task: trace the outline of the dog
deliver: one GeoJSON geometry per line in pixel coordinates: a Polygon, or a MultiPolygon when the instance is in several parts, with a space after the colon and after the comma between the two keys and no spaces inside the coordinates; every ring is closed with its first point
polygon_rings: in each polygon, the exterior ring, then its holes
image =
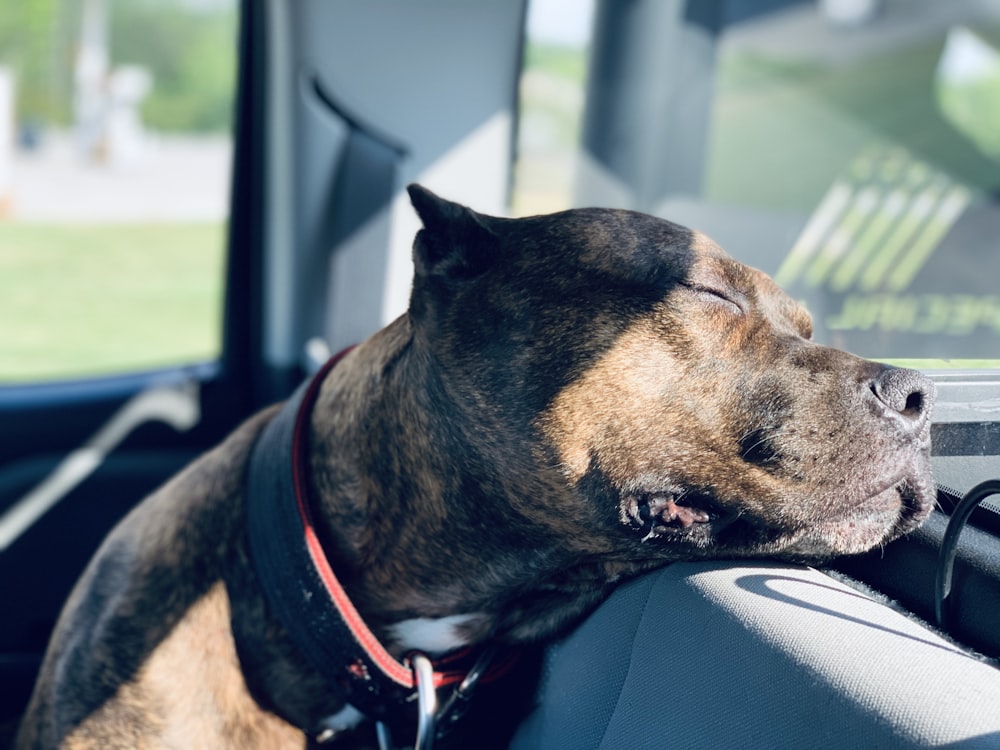
{"type": "MultiPolygon", "coordinates": [[[[705,235],[658,218],[625,210],[581,209],[515,220],[484,215],[413,185],[408,192],[423,225],[414,240],[415,275],[408,312],[342,357],[313,382],[302,424],[309,443],[295,480],[309,497],[294,524],[304,521],[312,555],[324,557],[369,633],[397,660],[416,649],[431,656],[466,648],[539,642],[563,631],[597,605],[618,581],[674,560],[765,556],[798,562],[863,552],[918,527],[936,499],[928,459],[934,384],[917,372],[874,363],[811,341],[811,317],[763,273],[736,262],[705,235]]],[[[257,554],[247,533],[249,490],[271,481],[248,473],[255,444],[282,412],[275,406],[250,419],[229,438],[135,508],[106,539],[73,592],[56,627],[18,741],[17,748],[299,748],[329,740],[332,746],[367,747],[375,740],[361,709],[296,644],[297,614],[282,620],[262,581],[271,575],[298,575],[280,560],[284,543],[264,518],[257,554]]],[[[371,683],[366,665],[352,661],[346,670],[371,683]]]]}

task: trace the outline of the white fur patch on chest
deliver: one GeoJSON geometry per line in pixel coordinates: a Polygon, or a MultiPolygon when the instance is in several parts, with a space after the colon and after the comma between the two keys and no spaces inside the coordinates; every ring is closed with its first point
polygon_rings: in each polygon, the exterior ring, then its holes
{"type": "Polygon", "coordinates": [[[444,616],[440,618],[415,618],[398,622],[388,628],[389,636],[396,650],[403,652],[413,650],[419,650],[431,656],[443,654],[469,644],[469,640],[463,633],[463,625],[483,616],[476,613],[444,616]]]}

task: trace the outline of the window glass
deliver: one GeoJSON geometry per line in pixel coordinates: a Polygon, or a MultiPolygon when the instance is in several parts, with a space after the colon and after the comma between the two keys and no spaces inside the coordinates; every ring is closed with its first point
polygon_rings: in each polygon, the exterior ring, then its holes
{"type": "MultiPolygon", "coordinates": [[[[593,69],[612,3],[581,4],[560,0],[533,0],[531,7],[514,208],[519,214],[589,202],[639,208],[705,231],[739,259],[766,271],[813,312],[817,339],[869,357],[930,367],[1000,367],[1000,66],[1000,4],[978,2],[737,0],[715,3],[668,4],[678,12],[649,11],[650,1],[629,6],[661,24],[626,50],[618,72],[593,69]],[[605,190],[615,159],[635,161],[633,183],[668,186],[637,198],[625,189],[605,190]],[[592,105],[612,80],[615,86],[647,87],[621,111],[592,105]],[[594,27],[567,39],[558,25],[559,14],[596,17],[594,27]],[[647,83],[631,83],[655,67],[647,83]]],[[[635,23],[624,13],[615,23],[635,23]]]]}
{"type": "Polygon", "coordinates": [[[995,198],[1000,187],[1000,46],[1000,9],[958,2],[943,15],[939,3],[870,3],[871,13],[845,18],[836,15],[840,3],[794,5],[781,12],[731,25],[721,39],[706,181],[708,203],[746,207],[794,227],[794,243],[760,260],[784,288],[807,301],[826,341],[866,356],[995,366],[1000,363],[1000,246],[1000,214],[995,198]]]}
{"type": "Polygon", "coordinates": [[[220,354],[222,287],[231,154],[231,121],[235,87],[237,12],[235,0],[0,0],[0,382],[26,382],[114,374],[211,360],[220,354]]]}
{"type": "Polygon", "coordinates": [[[522,76],[520,82],[517,157],[514,167],[514,188],[512,192],[512,211],[519,216],[563,210],[573,205],[574,180],[580,144],[588,65],[588,50],[593,14],[593,0],[529,0],[522,76]]]}

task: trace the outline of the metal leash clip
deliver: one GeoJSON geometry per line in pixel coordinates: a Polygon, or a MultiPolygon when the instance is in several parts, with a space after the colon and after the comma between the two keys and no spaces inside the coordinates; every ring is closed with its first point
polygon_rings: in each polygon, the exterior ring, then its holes
{"type": "MultiPolygon", "coordinates": [[[[418,715],[416,739],[412,750],[432,750],[436,736],[436,725],[438,706],[437,693],[434,684],[434,667],[429,658],[421,652],[412,652],[408,656],[414,675],[414,680],[417,690],[416,694],[418,715]]],[[[388,726],[379,720],[376,724],[376,733],[380,750],[393,750],[393,742],[388,726]]]]}
{"type": "Polygon", "coordinates": [[[497,645],[491,645],[486,647],[467,675],[451,694],[441,707],[438,713],[438,736],[444,736],[465,714],[471,701],[472,695],[480,679],[486,672],[501,650],[497,645]]]}
{"type": "MultiPolygon", "coordinates": [[[[422,652],[412,652],[408,658],[413,669],[418,711],[417,734],[413,750],[432,750],[435,740],[446,733],[465,713],[475,687],[500,650],[494,646],[486,649],[463,680],[452,692],[443,705],[439,705],[437,692],[434,686],[434,668],[430,659],[422,652]]],[[[387,726],[382,722],[376,722],[376,731],[380,750],[394,750],[391,735],[387,726]]]]}
{"type": "Polygon", "coordinates": [[[420,652],[414,652],[409,656],[417,689],[418,717],[416,740],[414,746],[414,750],[432,750],[436,734],[436,726],[438,707],[437,693],[434,684],[434,667],[430,659],[424,654],[420,652]]]}

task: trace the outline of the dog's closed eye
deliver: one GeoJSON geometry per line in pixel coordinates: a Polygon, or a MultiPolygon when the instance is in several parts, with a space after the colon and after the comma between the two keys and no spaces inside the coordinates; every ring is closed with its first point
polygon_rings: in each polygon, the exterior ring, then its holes
{"type": "Polygon", "coordinates": [[[682,284],[708,303],[725,306],[732,312],[738,314],[745,314],[747,302],[745,296],[734,290],[723,291],[717,287],[691,283],[682,284]]]}

